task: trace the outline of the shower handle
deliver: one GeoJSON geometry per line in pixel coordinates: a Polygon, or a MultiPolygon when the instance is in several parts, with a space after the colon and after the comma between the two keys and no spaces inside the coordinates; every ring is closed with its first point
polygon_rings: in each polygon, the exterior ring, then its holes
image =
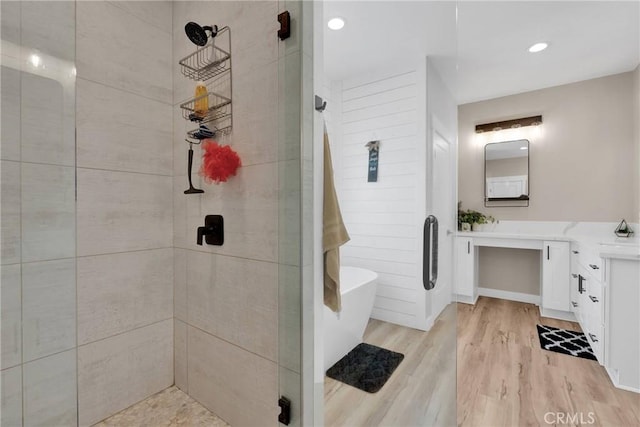
{"type": "Polygon", "coordinates": [[[438,268],[438,223],[437,218],[433,215],[429,215],[425,221],[423,231],[423,285],[426,291],[434,288],[437,282],[438,268]]]}

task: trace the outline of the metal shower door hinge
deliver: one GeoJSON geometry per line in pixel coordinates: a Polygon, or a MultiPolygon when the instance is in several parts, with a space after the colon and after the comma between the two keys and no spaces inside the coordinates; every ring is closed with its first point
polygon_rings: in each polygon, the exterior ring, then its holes
{"type": "Polygon", "coordinates": [[[280,28],[277,34],[280,40],[284,40],[290,37],[291,30],[290,25],[290,14],[287,10],[278,15],[277,19],[280,24],[280,28]]]}
{"type": "Polygon", "coordinates": [[[278,404],[280,408],[280,413],[278,417],[278,420],[281,424],[288,425],[290,424],[291,412],[291,401],[287,398],[282,395],[279,399],[278,404]]]}

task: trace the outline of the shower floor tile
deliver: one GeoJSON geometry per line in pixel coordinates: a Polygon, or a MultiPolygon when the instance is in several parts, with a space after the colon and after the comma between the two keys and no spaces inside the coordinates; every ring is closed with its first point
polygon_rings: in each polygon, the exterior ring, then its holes
{"type": "Polygon", "coordinates": [[[132,426],[141,427],[200,427],[230,427],[224,421],[212,413],[203,406],[176,387],[172,386],[94,425],[94,427],[128,427],[132,426]]]}

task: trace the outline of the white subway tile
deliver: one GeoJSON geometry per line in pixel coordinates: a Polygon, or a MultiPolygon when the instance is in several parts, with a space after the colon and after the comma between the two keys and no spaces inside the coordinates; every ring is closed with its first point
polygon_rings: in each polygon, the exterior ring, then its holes
{"type": "Polygon", "coordinates": [[[78,178],[78,255],[82,256],[166,247],[172,247],[172,202],[171,197],[172,177],[77,168],[78,178]]]}
{"type": "Polygon", "coordinates": [[[21,161],[69,166],[75,166],[75,91],[72,84],[64,85],[59,81],[46,77],[26,72],[22,73],[21,86],[21,161]]]}
{"type": "Polygon", "coordinates": [[[0,393],[1,397],[0,416],[0,425],[9,427],[18,426],[22,426],[22,366],[17,366],[12,368],[0,371],[0,393]]]}
{"type": "Polygon", "coordinates": [[[83,257],[78,258],[78,346],[173,317],[173,248],[160,249],[83,257]]]}
{"type": "Polygon", "coordinates": [[[167,175],[172,175],[172,139],[171,106],[167,104],[97,83],[82,79],[77,80],[77,167],[167,175]]]}
{"type": "Polygon", "coordinates": [[[24,396],[24,426],[77,426],[77,401],[76,372],[76,350],[73,349],[25,364],[23,368],[24,396]]]}
{"type": "Polygon", "coordinates": [[[277,356],[278,310],[278,277],[277,264],[209,254],[201,252],[189,251],[187,260],[189,323],[223,339],[269,359],[275,361],[277,356]]]}
{"type": "Polygon", "coordinates": [[[174,374],[176,386],[188,394],[188,381],[187,352],[187,324],[179,320],[175,319],[174,324],[174,374]]]}
{"type": "Polygon", "coordinates": [[[22,189],[21,193],[22,207],[22,261],[25,262],[75,257],[75,171],[73,167],[22,163],[21,167],[22,171],[22,189]]]}
{"type": "Polygon", "coordinates": [[[12,264],[21,262],[21,195],[20,191],[21,185],[21,165],[19,162],[7,161],[0,161],[0,208],[1,212],[0,219],[0,224],[2,236],[1,243],[1,260],[2,264],[12,264]]]}
{"type": "Polygon", "coordinates": [[[19,365],[22,361],[22,328],[21,271],[20,264],[14,264],[1,266],[0,290],[1,316],[1,351],[0,358],[2,370],[13,366],[19,365]]]}
{"type": "MultiPolygon", "coordinates": [[[[172,77],[171,34],[141,20],[124,9],[106,2],[77,2],[76,36],[77,44],[77,68],[79,77],[105,84],[167,103],[172,103],[172,77]],[[127,30],[114,32],[114,28],[122,28],[127,30]]],[[[142,111],[140,117],[145,117],[146,112],[142,111]]]]}
{"type": "MultiPolygon", "coordinates": [[[[2,160],[9,160],[20,161],[20,147],[21,139],[20,135],[21,125],[21,113],[20,88],[21,72],[11,67],[2,66],[1,73],[1,78],[0,95],[2,108],[0,134],[0,156],[2,160]]],[[[4,33],[4,16],[6,3],[2,3],[2,41],[5,42],[4,33]]]]}
{"type": "Polygon", "coordinates": [[[188,338],[189,344],[188,361],[189,377],[189,394],[228,423],[235,426],[276,426],[278,410],[277,402],[278,384],[277,364],[246,351],[193,327],[189,327],[188,338]]]}
{"type": "Polygon", "coordinates": [[[76,346],[76,268],[75,259],[58,260],[22,264],[23,332],[23,358],[25,362],[70,349],[76,346]]]}
{"type": "Polygon", "coordinates": [[[79,426],[91,425],[147,397],[168,387],[173,384],[173,318],[161,322],[79,347],[78,352],[78,387],[79,426]]]}

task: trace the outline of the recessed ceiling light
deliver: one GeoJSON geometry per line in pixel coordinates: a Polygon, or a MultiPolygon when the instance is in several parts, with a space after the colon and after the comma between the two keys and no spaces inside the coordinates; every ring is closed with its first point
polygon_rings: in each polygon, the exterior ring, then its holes
{"type": "Polygon", "coordinates": [[[343,28],[345,24],[345,20],[339,17],[335,17],[335,18],[330,19],[327,24],[329,29],[334,30],[339,30],[343,28]]]}
{"type": "Polygon", "coordinates": [[[540,42],[533,45],[528,49],[530,51],[528,52],[534,53],[539,52],[547,48],[548,46],[548,44],[544,42],[540,42]]]}

